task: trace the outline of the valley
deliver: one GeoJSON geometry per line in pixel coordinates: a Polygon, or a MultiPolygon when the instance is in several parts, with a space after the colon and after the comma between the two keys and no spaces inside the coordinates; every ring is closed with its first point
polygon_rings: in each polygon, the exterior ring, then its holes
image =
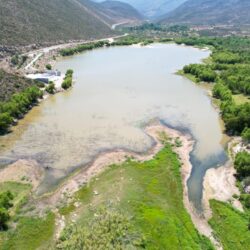
{"type": "Polygon", "coordinates": [[[248,1],[241,0],[227,1],[188,0],[184,1],[94,1],[85,0],[21,1],[12,0],[0,2],[1,11],[0,24],[4,27],[0,32],[0,250],[71,249],[229,249],[247,250],[250,244],[249,217],[250,206],[249,179],[250,153],[249,146],[250,108],[249,89],[250,40],[248,36],[248,1]]]}

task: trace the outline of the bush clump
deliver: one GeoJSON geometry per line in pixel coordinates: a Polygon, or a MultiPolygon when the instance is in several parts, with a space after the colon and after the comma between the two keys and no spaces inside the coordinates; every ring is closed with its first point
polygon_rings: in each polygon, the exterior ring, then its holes
{"type": "Polygon", "coordinates": [[[66,90],[67,89],[71,87],[72,86],[73,78],[73,71],[74,70],[71,69],[67,70],[67,71],[65,75],[65,77],[61,86],[62,88],[66,90]]]}
{"type": "Polygon", "coordinates": [[[9,210],[13,205],[11,201],[12,201],[14,197],[12,193],[8,191],[6,192],[0,193],[0,230],[5,230],[7,227],[7,223],[9,220],[10,219],[9,210]]]}
{"type": "Polygon", "coordinates": [[[137,247],[144,248],[145,246],[144,238],[138,233],[133,232],[128,218],[122,214],[114,210],[105,208],[102,208],[94,214],[94,218],[85,226],[76,225],[72,225],[66,228],[63,232],[56,245],[56,249],[80,250],[84,249],[88,250],[97,249],[133,249],[137,247]]]}
{"type": "Polygon", "coordinates": [[[48,85],[47,87],[46,85],[45,91],[50,94],[54,94],[55,92],[55,86],[54,82],[50,82],[48,85]]]}
{"type": "Polygon", "coordinates": [[[237,171],[237,174],[241,177],[246,177],[250,175],[250,154],[248,152],[244,151],[237,154],[235,160],[235,167],[237,171]]]}

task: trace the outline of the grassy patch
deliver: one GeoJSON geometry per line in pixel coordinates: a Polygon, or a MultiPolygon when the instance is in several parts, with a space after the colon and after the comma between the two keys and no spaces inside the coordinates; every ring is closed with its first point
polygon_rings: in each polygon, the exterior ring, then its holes
{"type": "Polygon", "coordinates": [[[27,197],[31,190],[31,185],[18,183],[16,182],[6,182],[4,183],[0,183],[0,188],[1,192],[10,191],[14,196],[13,204],[13,208],[11,210],[11,215],[15,215],[18,211],[21,205],[25,202],[27,197]]]}
{"type": "Polygon", "coordinates": [[[230,250],[234,249],[241,250],[245,250],[249,249],[250,243],[250,232],[248,228],[249,219],[247,215],[239,212],[234,209],[228,204],[223,203],[218,201],[212,200],[210,203],[213,213],[213,217],[209,222],[213,229],[216,235],[222,243],[224,250],[230,250]]]}
{"type": "Polygon", "coordinates": [[[77,198],[82,204],[80,211],[78,210],[79,215],[78,224],[85,225],[93,216],[94,211],[105,204],[110,204],[117,209],[131,218],[130,222],[137,232],[141,232],[146,239],[146,249],[213,249],[210,242],[205,238],[198,234],[190,218],[183,205],[183,196],[182,183],[180,173],[180,163],[177,156],[172,150],[171,146],[167,145],[162,151],[155,156],[153,160],[142,163],[129,160],[123,164],[110,166],[106,171],[93,180],[89,185],[78,192],[77,198]]]}
{"type": "Polygon", "coordinates": [[[183,72],[185,71],[181,70],[179,70],[177,73],[177,74],[185,77],[193,82],[198,83],[199,83],[199,82],[195,76],[191,74],[187,74],[183,72]]]}
{"type": "Polygon", "coordinates": [[[233,95],[233,99],[237,105],[240,105],[246,103],[250,103],[250,97],[242,94],[237,94],[239,95],[233,95]]]}
{"type": "Polygon", "coordinates": [[[39,218],[27,217],[23,217],[19,219],[16,229],[8,231],[4,237],[5,239],[0,247],[1,250],[32,250],[36,249],[49,241],[53,236],[55,220],[54,216],[51,212],[45,219],[39,218]]]}

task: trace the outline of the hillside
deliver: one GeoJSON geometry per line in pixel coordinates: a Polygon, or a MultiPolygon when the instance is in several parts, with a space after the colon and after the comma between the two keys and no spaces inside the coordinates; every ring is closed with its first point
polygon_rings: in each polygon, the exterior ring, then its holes
{"type": "Polygon", "coordinates": [[[94,12],[103,20],[104,20],[111,25],[119,23],[123,23],[130,22],[128,23],[141,21],[143,18],[142,16],[135,8],[128,4],[123,2],[110,0],[98,3],[95,3],[91,1],[81,0],[80,0],[82,3],[86,5],[94,12]]]}
{"type": "Polygon", "coordinates": [[[13,94],[20,92],[24,90],[29,87],[34,85],[34,81],[28,79],[23,77],[20,77],[16,75],[10,74],[0,69],[0,102],[3,102],[8,101],[13,94]]]}
{"type": "Polygon", "coordinates": [[[24,45],[34,43],[53,43],[63,41],[82,39],[90,39],[104,37],[112,35],[113,32],[105,21],[96,15],[83,4],[76,0],[0,0],[0,45],[24,45]]]}
{"type": "MultiPolygon", "coordinates": [[[[156,18],[169,12],[173,10],[186,1],[187,0],[153,0],[155,1],[149,0],[122,0],[120,1],[125,2],[131,5],[136,8],[136,9],[146,17],[152,19],[156,18]]],[[[103,0],[95,0],[99,2],[103,0]]]]}
{"type": "Polygon", "coordinates": [[[189,0],[183,4],[175,10],[170,13],[163,18],[161,22],[164,23],[181,23],[202,25],[211,24],[209,25],[218,24],[250,24],[250,1],[248,0],[195,0],[189,0]]]}

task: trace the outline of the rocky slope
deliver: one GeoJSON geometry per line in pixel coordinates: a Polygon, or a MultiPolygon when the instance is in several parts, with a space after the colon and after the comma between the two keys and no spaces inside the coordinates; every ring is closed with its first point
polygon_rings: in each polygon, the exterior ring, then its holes
{"type": "Polygon", "coordinates": [[[203,25],[224,24],[234,25],[237,24],[250,24],[250,1],[248,0],[195,0],[189,0],[183,4],[175,10],[165,16],[161,21],[163,23],[179,23],[194,24],[198,25],[203,24],[203,25]]]}
{"type": "Polygon", "coordinates": [[[130,6],[122,3],[113,1],[97,4],[87,0],[0,0],[0,47],[4,45],[11,46],[33,44],[52,44],[72,40],[103,38],[114,34],[111,28],[113,24],[125,20],[133,20],[141,18],[137,11],[130,6]]]}

